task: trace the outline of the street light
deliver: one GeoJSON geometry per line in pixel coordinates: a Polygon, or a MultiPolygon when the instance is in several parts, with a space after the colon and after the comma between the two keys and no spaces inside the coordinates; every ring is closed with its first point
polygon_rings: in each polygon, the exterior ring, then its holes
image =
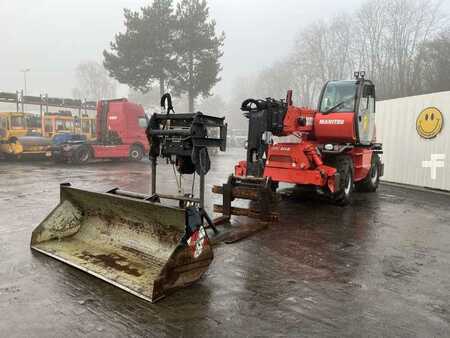
{"type": "Polygon", "coordinates": [[[23,69],[19,71],[23,72],[24,76],[24,96],[28,95],[27,94],[27,84],[26,73],[30,71],[31,69],[29,68],[25,68],[27,69],[23,69]]]}

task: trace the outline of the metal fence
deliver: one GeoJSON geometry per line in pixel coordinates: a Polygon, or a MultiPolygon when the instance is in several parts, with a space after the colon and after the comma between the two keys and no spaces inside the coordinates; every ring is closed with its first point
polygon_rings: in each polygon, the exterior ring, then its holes
{"type": "Polygon", "coordinates": [[[78,109],[81,113],[81,111],[96,110],[96,101],[90,101],[67,98],[54,98],[47,95],[33,96],[27,96],[23,95],[23,91],[18,91],[14,93],[0,92],[0,102],[12,104],[16,104],[16,111],[24,111],[24,105],[31,105],[40,106],[41,113],[44,109],[48,114],[48,107],[57,107],[61,108],[78,109]]]}

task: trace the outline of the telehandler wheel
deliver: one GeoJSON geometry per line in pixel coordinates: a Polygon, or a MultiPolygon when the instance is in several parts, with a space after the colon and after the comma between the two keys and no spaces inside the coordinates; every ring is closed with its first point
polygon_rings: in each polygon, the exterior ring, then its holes
{"type": "Polygon", "coordinates": [[[129,159],[132,161],[141,161],[144,155],[144,151],[142,147],[138,145],[133,145],[130,150],[129,153],[129,159]]]}
{"type": "Polygon", "coordinates": [[[367,175],[364,179],[360,181],[355,183],[355,187],[356,191],[361,192],[375,192],[379,185],[381,166],[381,161],[379,155],[376,153],[372,153],[371,166],[370,170],[367,175]]]}
{"type": "Polygon", "coordinates": [[[90,150],[88,146],[83,145],[74,150],[72,157],[72,161],[71,162],[78,165],[84,164],[88,162],[91,156],[91,154],[90,150]]]}
{"type": "Polygon", "coordinates": [[[332,194],[332,198],[333,202],[337,205],[344,206],[350,204],[352,200],[353,192],[354,188],[353,173],[353,165],[352,161],[350,157],[345,155],[340,155],[330,159],[327,164],[336,168],[340,176],[339,186],[336,192],[332,194]]]}

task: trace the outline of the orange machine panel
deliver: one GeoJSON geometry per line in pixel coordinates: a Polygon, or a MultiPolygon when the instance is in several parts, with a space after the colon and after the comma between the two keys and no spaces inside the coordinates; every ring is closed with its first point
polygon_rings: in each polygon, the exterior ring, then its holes
{"type": "Polygon", "coordinates": [[[355,114],[352,112],[334,112],[328,114],[316,113],[314,120],[314,132],[316,139],[319,143],[352,143],[356,141],[355,122],[355,114]]]}

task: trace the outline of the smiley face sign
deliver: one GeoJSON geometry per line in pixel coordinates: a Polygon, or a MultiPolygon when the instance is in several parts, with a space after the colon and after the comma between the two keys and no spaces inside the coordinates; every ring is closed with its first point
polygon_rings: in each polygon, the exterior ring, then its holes
{"type": "Polygon", "coordinates": [[[436,137],[441,131],[443,126],[443,115],[437,108],[433,107],[428,107],[420,112],[417,118],[416,123],[416,129],[418,133],[422,138],[429,139],[436,137]]]}

